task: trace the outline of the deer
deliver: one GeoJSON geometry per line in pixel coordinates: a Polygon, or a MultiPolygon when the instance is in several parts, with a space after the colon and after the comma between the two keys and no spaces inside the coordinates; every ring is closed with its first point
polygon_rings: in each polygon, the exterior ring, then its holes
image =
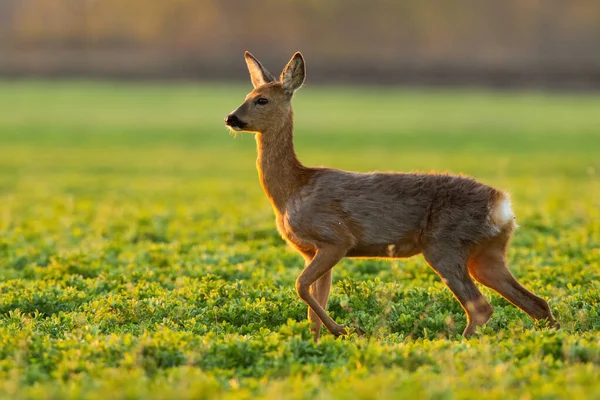
{"type": "Polygon", "coordinates": [[[359,326],[337,324],[326,311],[332,283],[332,268],[345,257],[400,259],[420,254],[457,299],[466,314],[467,323],[462,336],[469,337],[492,317],[493,308],[480,291],[474,281],[494,290],[533,319],[543,321],[551,327],[559,328],[546,301],[529,291],[517,281],[507,266],[507,248],[516,225],[509,194],[481,183],[468,176],[439,173],[354,172],[324,167],[309,167],[302,164],[297,157],[293,142],[294,124],[292,102],[294,94],[304,83],[306,74],[305,59],[299,51],[294,54],[277,79],[249,52],[244,53],[253,88],[241,105],[225,117],[225,124],[234,134],[240,131],[254,133],[258,155],[256,164],[261,185],[274,210],[277,229],[284,240],[304,257],[305,265],[296,281],[295,288],[299,297],[308,305],[308,318],[311,332],[315,341],[319,341],[322,325],[334,336],[365,333],[359,326]]]}

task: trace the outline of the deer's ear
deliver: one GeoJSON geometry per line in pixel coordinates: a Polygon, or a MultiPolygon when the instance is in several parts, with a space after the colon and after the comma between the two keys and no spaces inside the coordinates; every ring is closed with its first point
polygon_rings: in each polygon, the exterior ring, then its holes
{"type": "Polygon", "coordinates": [[[263,85],[267,83],[275,81],[275,79],[271,73],[263,67],[261,63],[250,53],[246,51],[245,54],[245,58],[248,69],[250,73],[252,83],[255,88],[263,85]]]}
{"type": "Polygon", "coordinates": [[[303,56],[300,52],[296,52],[283,70],[281,74],[280,80],[284,89],[291,94],[295,91],[301,87],[304,82],[306,73],[305,68],[305,64],[303,56]]]}

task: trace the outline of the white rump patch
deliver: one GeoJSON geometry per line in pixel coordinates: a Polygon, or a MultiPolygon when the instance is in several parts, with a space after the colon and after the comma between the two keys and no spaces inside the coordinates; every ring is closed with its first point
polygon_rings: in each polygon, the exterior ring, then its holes
{"type": "Polygon", "coordinates": [[[492,219],[497,226],[502,227],[506,226],[510,223],[514,223],[515,216],[512,210],[510,198],[504,196],[504,198],[497,200],[492,209],[490,214],[492,219]]]}

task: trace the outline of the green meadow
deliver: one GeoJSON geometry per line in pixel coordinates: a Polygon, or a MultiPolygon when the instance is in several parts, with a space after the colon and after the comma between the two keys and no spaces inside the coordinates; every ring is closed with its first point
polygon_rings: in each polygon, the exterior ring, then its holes
{"type": "Polygon", "coordinates": [[[562,328],[554,331],[539,325],[491,290],[481,289],[496,310],[489,323],[468,340],[460,336],[466,321],[462,309],[420,255],[407,260],[344,260],[335,267],[329,314],[339,323],[357,323],[370,334],[336,339],[324,331],[320,343],[313,343],[306,320],[306,306],[295,294],[294,283],[304,261],[277,236],[272,210],[257,179],[255,142],[251,134],[230,135],[222,118],[242,102],[251,85],[7,81],[0,83],[0,399],[393,399],[397,398],[484,399],[600,399],[600,95],[596,93],[492,92],[481,90],[437,90],[306,86],[295,95],[296,150],[303,163],[361,171],[447,171],[467,174],[511,193],[518,224],[509,254],[510,269],[525,286],[548,301],[562,328]]]}

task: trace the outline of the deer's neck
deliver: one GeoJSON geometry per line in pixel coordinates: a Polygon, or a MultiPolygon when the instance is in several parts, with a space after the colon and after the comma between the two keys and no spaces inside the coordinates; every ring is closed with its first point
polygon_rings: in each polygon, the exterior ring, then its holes
{"type": "Polygon", "coordinates": [[[277,212],[283,213],[287,202],[306,182],[308,178],[309,169],[303,166],[296,156],[293,143],[293,118],[291,113],[282,127],[256,134],[258,154],[257,167],[262,187],[277,212]]]}

